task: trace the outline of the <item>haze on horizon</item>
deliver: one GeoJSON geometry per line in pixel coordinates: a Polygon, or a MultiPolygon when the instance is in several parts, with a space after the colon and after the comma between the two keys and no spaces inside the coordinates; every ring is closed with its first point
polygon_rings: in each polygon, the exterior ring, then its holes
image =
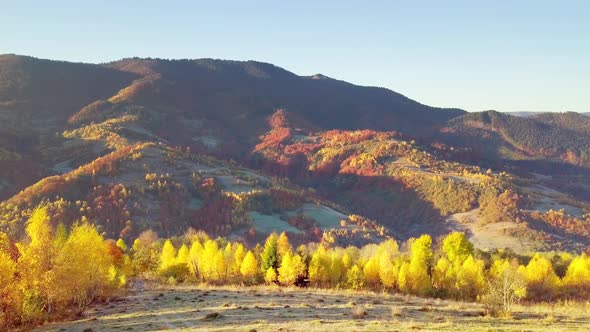
{"type": "Polygon", "coordinates": [[[271,1],[224,3],[168,1],[106,1],[90,4],[59,0],[43,5],[21,2],[6,2],[0,14],[0,54],[12,53],[59,60],[100,63],[133,56],[167,58],[214,58],[268,62],[304,76],[319,73],[356,84],[386,87],[425,104],[442,107],[456,107],[471,111],[493,109],[501,111],[565,111],[590,112],[590,95],[586,91],[590,83],[590,44],[586,41],[590,32],[590,4],[583,1],[553,2],[549,1],[493,2],[446,1],[395,2],[377,1],[371,3],[326,1],[320,4],[309,1],[275,3],[271,1]]]}

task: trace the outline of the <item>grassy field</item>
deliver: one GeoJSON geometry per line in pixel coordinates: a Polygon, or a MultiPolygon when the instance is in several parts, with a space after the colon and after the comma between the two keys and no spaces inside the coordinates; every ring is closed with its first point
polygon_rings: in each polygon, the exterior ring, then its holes
{"type": "Polygon", "coordinates": [[[424,299],[394,294],[350,291],[266,287],[160,286],[146,286],[140,283],[127,296],[112,302],[91,307],[81,319],[68,322],[50,324],[40,327],[37,331],[161,331],[165,330],[200,331],[405,331],[410,330],[439,331],[590,331],[590,303],[519,306],[511,319],[500,319],[485,316],[480,304],[455,302],[435,299],[424,299]]]}

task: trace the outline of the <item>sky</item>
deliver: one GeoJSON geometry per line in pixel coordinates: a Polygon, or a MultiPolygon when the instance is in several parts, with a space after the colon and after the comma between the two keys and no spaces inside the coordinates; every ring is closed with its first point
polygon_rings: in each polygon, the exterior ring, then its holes
{"type": "Polygon", "coordinates": [[[443,107],[458,107],[470,111],[496,110],[501,111],[567,111],[590,112],[590,1],[504,1],[500,0],[440,1],[331,1],[284,0],[266,1],[152,1],[148,0],[54,1],[0,0],[0,53],[12,53],[67,61],[101,63],[132,56],[166,58],[213,58],[269,62],[300,75],[322,74],[356,84],[385,87],[428,105],[443,107]]]}

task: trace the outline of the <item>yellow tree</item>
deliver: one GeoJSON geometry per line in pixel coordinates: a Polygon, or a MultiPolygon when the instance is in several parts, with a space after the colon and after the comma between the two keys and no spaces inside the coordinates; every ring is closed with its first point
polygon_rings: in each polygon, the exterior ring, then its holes
{"type": "Polygon", "coordinates": [[[564,286],[566,287],[566,291],[572,295],[574,294],[578,296],[590,296],[590,258],[584,252],[581,255],[574,258],[568,267],[566,274],[563,280],[564,286]]]}
{"type": "Polygon", "coordinates": [[[258,272],[258,263],[255,256],[252,251],[248,251],[240,267],[240,271],[245,280],[249,282],[255,282],[258,272]]]}
{"type": "Polygon", "coordinates": [[[377,251],[377,255],[379,266],[379,278],[382,285],[387,288],[391,288],[395,287],[398,271],[398,266],[394,262],[395,258],[399,253],[399,247],[396,241],[392,239],[388,239],[380,244],[377,251]]]}
{"type": "Polygon", "coordinates": [[[237,243],[235,246],[234,254],[233,255],[233,259],[234,259],[230,269],[230,273],[237,281],[241,275],[240,270],[241,265],[246,255],[246,252],[244,247],[241,243],[237,243]]]}
{"type": "Polygon", "coordinates": [[[102,237],[92,225],[83,224],[74,227],[63,248],[56,259],[55,274],[55,287],[60,290],[60,303],[73,303],[80,313],[97,298],[106,295],[119,284],[119,280],[114,278],[118,276],[112,273],[114,268],[112,260],[108,253],[107,245],[102,237]]]}
{"type": "Polygon", "coordinates": [[[27,222],[26,233],[29,240],[27,244],[17,244],[21,255],[18,261],[18,269],[20,274],[21,286],[24,291],[25,302],[23,303],[22,316],[24,322],[34,322],[40,319],[44,312],[44,310],[51,311],[56,300],[56,291],[54,287],[55,276],[52,270],[58,248],[54,246],[52,231],[50,224],[50,219],[46,208],[36,208],[27,222]]]}
{"type": "Polygon", "coordinates": [[[379,261],[377,257],[373,257],[368,260],[363,269],[364,276],[365,282],[368,286],[373,288],[378,287],[380,282],[379,269],[379,261]]]}
{"type": "Polygon", "coordinates": [[[213,240],[207,240],[204,245],[204,248],[201,252],[198,259],[199,270],[204,281],[215,281],[219,279],[216,268],[215,259],[219,251],[218,243],[213,240]]]}
{"type": "Polygon", "coordinates": [[[164,244],[160,255],[160,259],[159,270],[163,271],[167,269],[176,264],[176,250],[174,246],[170,240],[166,240],[164,244]]]}
{"type": "Polygon", "coordinates": [[[390,256],[386,253],[381,253],[379,256],[379,278],[382,285],[387,288],[391,288],[395,287],[398,272],[395,265],[390,256]]]}
{"type": "Polygon", "coordinates": [[[329,281],[332,286],[338,285],[345,274],[346,271],[343,264],[341,256],[333,250],[330,253],[330,266],[328,274],[329,276],[329,281]]]}
{"type": "Polygon", "coordinates": [[[354,265],[348,270],[346,275],[347,281],[349,287],[355,290],[359,290],[365,287],[365,276],[363,272],[359,267],[358,265],[354,265]]]}
{"type": "Polygon", "coordinates": [[[289,241],[288,237],[284,231],[279,235],[279,236],[277,240],[277,253],[279,261],[287,252],[292,252],[292,247],[289,241]]]}
{"type": "Polygon", "coordinates": [[[189,268],[192,275],[195,280],[202,280],[201,272],[199,269],[200,265],[199,264],[201,254],[204,249],[200,241],[197,239],[192,241],[190,250],[189,251],[189,268]]]}
{"type": "Polygon", "coordinates": [[[267,284],[275,284],[277,280],[277,274],[274,268],[271,267],[270,266],[265,274],[264,279],[267,284]]]}
{"type": "Polygon", "coordinates": [[[463,262],[457,273],[456,283],[455,287],[459,293],[459,297],[466,299],[476,299],[477,296],[483,293],[485,286],[484,261],[480,260],[475,260],[470,254],[463,262]]]}
{"type": "Polygon", "coordinates": [[[324,247],[320,245],[317,249],[313,254],[310,261],[309,268],[309,276],[310,282],[318,286],[325,286],[329,282],[330,278],[330,273],[331,259],[324,247]]]}
{"type": "Polygon", "coordinates": [[[442,249],[447,259],[452,263],[456,261],[463,262],[469,255],[473,255],[473,246],[466,237],[464,233],[460,232],[453,232],[447,235],[443,241],[442,249]]]}
{"type": "Polygon", "coordinates": [[[527,266],[522,268],[521,270],[525,277],[527,284],[528,296],[535,299],[539,299],[543,298],[547,299],[553,297],[556,293],[559,287],[560,282],[559,278],[554,271],[551,262],[546,258],[537,253],[530,261],[527,266]]]}
{"type": "Polygon", "coordinates": [[[218,251],[214,257],[213,262],[213,268],[214,272],[210,281],[220,282],[225,281],[227,276],[226,274],[227,270],[225,257],[224,252],[225,251],[219,250],[218,251]]]}
{"type": "Polygon", "coordinates": [[[410,257],[410,261],[407,266],[405,274],[405,283],[404,288],[406,288],[408,292],[418,295],[425,295],[431,290],[431,281],[428,273],[433,254],[431,249],[432,241],[431,237],[428,235],[423,235],[417,239],[413,239],[410,243],[411,250],[410,257]]]}
{"type": "Polygon", "coordinates": [[[186,265],[188,266],[190,254],[190,252],[188,248],[185,244],[183,244],[178,251],[178,253],[176,259],[176,264],[181,264],[186,265]]]}
{"type": "Polygon", "coordinates": [[[12,259],[8,253],[4,252],[2,248],[0,248],[0,328],[5,328],[7,331],[9,326],[12,326],[19,322],[19,308],[22,300],[16,286],[16,275],[17,267],[16,262],[12,259]]]}
{"type": "Polygon", "coordinates": [[[448,295],[458,298],[474,298],[474,291],[473,287],[479,288],[480,283],[465,285],[465,279],[472,277],[483,282],[483,269],[481,272],[481,279],[478,274],[478,268],[479,264],[473,259],[473,246],[468,240],[464,233],[460,232],[453,232],[446,236],[442,244],[442,248],[443,255],[437,262],[433,270],[433,285],[439,292],[439,294],[448,295]],[[463,266],[465,263],[469,270],[465,272],[463,266]],[[474,272],[476,275],[469,274],[474,272]],[[470,260],[466,263],[469,258],[470,260]]]}
{"type": "Polygon", "coordinates": [[[278,270],[278,280],[281,284],[286,285],[293,285],[296,281],[299,276],[304,274],[305,270],[305,265],[300,255],[294,254],[290,253],[292,252],[286,252],[282,259],[281,264],[278,270]]]}

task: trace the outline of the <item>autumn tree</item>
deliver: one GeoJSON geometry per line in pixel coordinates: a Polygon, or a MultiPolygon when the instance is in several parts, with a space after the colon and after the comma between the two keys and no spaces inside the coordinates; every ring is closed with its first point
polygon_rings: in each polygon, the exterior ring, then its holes
{"type": "Polygon", "coordinates": [[[525,268],[524,266],[519,270],[524,276],[527,283],[527,295],[532,298],[537,299],[550,299],[555,295],[560,285],[560,281],[553,269],[551,262],[546,258],[537,253],[529,262],[525,268]]]}
{"type": "Polygon", "coordinates": [[[330,256],[321,244],[317,249],[312,255],[309,265],[309,276],[310,282],[314,284],[319,286],[323,286],[327,285],[330,280],[330,267],[332,262],[330,256]]]}
{"type": "Polygon", "coordinates": [[[63,248],[56,259],[54,279],[58,282],[59,294],[56,298],[61,302],[72,303],[76,309],[80,313],[97,298],[104,296],[121,284],[122,280],[115,269],[113,263],[108,254],[108,249],[104,240],[94,227],[87,224],[83,224],[74,227],[63,248]]]}
{"type": "Polygon", "coordinates": [[[359,290],[364,288],[365,284],[365,276],[363,272],[359,267],[358,265],[354,265],[347,271],[346,276],[347,283],[349,287],[355,290],[359,290]]]}
{"type": "Polygon", "coordinates": [[[0,248],[0,328],[6,328],[16,325],[19,321],[20,316],[19,305],[22,301],[22,300],[16,286],[16,279],[17,265],[7,252],[0,248]]]}
{"type": "Polygon", "coordinates": [[[410,244],[410,261],[403,264],[400,269],[400,274],[398,277],[401,290],[418,295],[425,295],[431,290],[431,283],[429,271],[433,254],[431,249],[432,241],[431,237],[428,235],[423,235],[417,239],[411,239],[410,244]]]}
{"type": "Polygon", "coordinates": [[[581,255],[574,258],[568,267],[566,274],[563,279],[564,286],[565,286],[568,293],[577,297],[590,296],[590,257],[583,252],[581,255]]]}
{"type": "Polygon", "coordinates": [[[252,251],[248,251],[241,265],[240,270],[241,274],[247,282],[251,283],[255,281],[258,274],[258,263],[255,256],[252,251]]]}
{"type": "Polygon", "coordinates": [[[160,255],[160,259],[159,270],[163,271],[176,264],[176,250],[171,241],[170,240],[166,240],[162,249],[162,251],[160,255]]]}
{"type": "Polygon", "coordinates": [[[286,285],[293,285],[299,276],[304,275],[305,271],[305,265],[300,256],[296,254],[292,254],[289,250],[284,255],[282,259],[281,264],[278,270],[278,280],[281,284],[286,285]]]}
{"type": "Polygon", "coordinates": [[[488,279],[488,285],[487,290],[483,295],[481,300],[489,314],[503,316],[510,316],[513,308],[522,298],[526,296],[526,281],[520,272],[518,272],[518,263],[506,260],[494,261],[492,268],[490,270],[490,275],[488,279]]]}
{"type": "Polygon", "coordinates": [[[279,260],[281,260],[284,255],[288,252],[292,252],[292,247],[289,241],[288,237],[284,231],[279,235],[279,236],[277,240],[277,255],[279,260]]]}

